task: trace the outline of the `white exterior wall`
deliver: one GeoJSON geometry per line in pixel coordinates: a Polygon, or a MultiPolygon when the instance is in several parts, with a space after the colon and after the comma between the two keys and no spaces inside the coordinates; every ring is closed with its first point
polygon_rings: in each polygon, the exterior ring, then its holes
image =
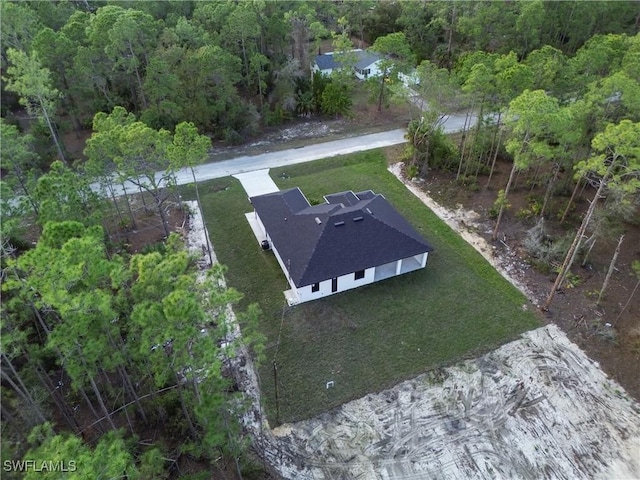
{"type": "MultiPolygon", "coordinates": [[[[370,69],[370,73],[366,76],[358,71],[354,69],[354,74],[357,78],[361,80],[365,80],[369,78],[381,75],[381,71],[379,67],[380,60],[379,59],[362,70],[370,69]]],[[[326,76],[330,76],[334,70],[332,68],[324,69],[320,69],[315,60],[311,66],[311,70],[312,74],[319,71],[322,74],[326,76]]]]}
{"type": "Polygon", "coordinates": [[[335,293],[331,291],[332,285],[332,279],[325,280],[320,283],[320,288],[318,292],[312,292],[312,285],[304,286],[296,289],[300,302],[304,302],[320,298],[344,291],[359,287],[368,284],[373,283],[374,279],[375,268],[366,269],[364,278],[357,280],[355,280],[354,272],[338,277],[338,289],[335,293]]]}
{"type": "MultiPolygon", "coordinates": [[[[295,303],[301,303],[321,298],[375,282],[375,275],[376,267],[372,267],[365,270],[365,274],[362,279],[356,280],[354,272],[338,277],[338,288],[336,292],[332,292],[332,279],[325,280],[319,283],[319,290],[316,292],[312,292],[312,285],[307,285],[299,288],[294,285],[289,276],[287,266],[274,246],[269,235],[260,219],[258,213],[254,212],[258,224],[263,231],[280,266],[291,288],[290,292],[295,298],[295,303]]],[[[423,269],[426,265],[428,257],[428,252],[403,259],[400,259],[395,262],[395,276],[400,275],[403,263],[403,260],[415,260],[423,269]]]]}
{"type": "MultiPolygon", "coordinates": [[[[291,290],[298,300],[294,303],[301,303],[321,298],[369,284],[375,281],[376,266],[371,268],[366,269],[364,278],[355,281],[355,272],[338,277],[338,288],[336,292],[332,292],[332,279],[321,281],[319,287],[319,291],[312,293],[312,285],[303,286],[298,288],[290,281],[291,290]]],[[[402,268],[405,262],[409,261],[416,262],[421,266],[417,269],[426,267],[428,256],[428,252],[392,262],[395,268],[395,276],[393,273],[383,279],[390,278],[403,274],[402,268]]],[[[284,271],[286,272],[283,263],[275,249],[273,249],[275,255],[284,271]]]]}
{"type": "Polygon", "coordinates": [[[267,237],[270,243],[272,243],[271,242],[265,227],[256,211],[254,209],[255,220],[256,218],[257,223],[260,227],[267,237]]]}
{"type": "Polygon", "coordinates": [[[369,69],[370,71],[369,75],[367,76],[364,75],[357,71],[357,70],[354,72],[356,77],[361,80],[365,80],[368,78],[379,76],[382,73],[379,67],[379,65],[380,61],[378,60],[370,65],[364,69],[363,70],[369,69]]]}
{"type": "Polygon", "coordinates": [[[314,62],[311,68],[312,74],[317,73],[315,72],[319,72],[323,75],[328,76],[332,75],[333,69],[325,69],[321,70],[318,65],[314,62]]]}

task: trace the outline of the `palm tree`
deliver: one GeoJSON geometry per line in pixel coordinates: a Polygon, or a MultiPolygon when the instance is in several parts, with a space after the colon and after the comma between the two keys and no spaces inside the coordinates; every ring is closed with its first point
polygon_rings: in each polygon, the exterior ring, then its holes
{"type": "Polygon", "coordinates": [[[310,90],[305,92],[298,90],[296,97],[296,110],[298,114],[306,116],[310,116],[313,110],[314,106],[314,101],[313,94],[310,90]]]}

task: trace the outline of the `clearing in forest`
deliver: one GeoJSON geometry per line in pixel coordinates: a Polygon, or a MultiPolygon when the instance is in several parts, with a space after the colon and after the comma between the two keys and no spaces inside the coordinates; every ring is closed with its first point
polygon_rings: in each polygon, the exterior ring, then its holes
{"type": "MultiPolygon", "coordinates": [[[[524,295],[498,274],[488,262],[407,190],[387,169],[384,155],[380,150],[271,170],[271,176],[281,189],[300,187],[312,203],[328,193],[350,190],[358,191],[371,189],[384,195],[409,222],[428,239],[435,249],[426,269],[303,305],[288,308],[282,294],[288,285],[272,253],[260,250],[243,214],[251,209],[245,191],[237,179],[225,178],[202,184],[200,191],[204,215],[218,259],[229,268],[226,276],[229,284],[245,294],[245,304],[258,302],[263,311],[261,327],[267,338],[266,360],[259,369],[263,398],[271,425],[305,419],[371,392],[379,391],[433,368],[495,348],[525,331],[539,326],[540,322],[524,295]]],[[[189,187],[185,187],[184,196],[191,196],[189,187]]]]}

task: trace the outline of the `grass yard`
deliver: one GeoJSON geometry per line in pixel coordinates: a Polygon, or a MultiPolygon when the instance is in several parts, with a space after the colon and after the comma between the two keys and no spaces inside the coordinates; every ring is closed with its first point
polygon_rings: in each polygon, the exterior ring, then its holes
{"type": "MultiPolygon", "coordinates": [[[[271,425],[305,419],[368,393],[381,390],[423,372],[493,348],[540,324],[535,312],[522,310],[527,299],[505,280],[471,247],[416,198],[387,171],[384,154],[378,150],[272,170],[271,175],[281,189],[298,186],[312,202],[327,194],[347,190],[359,191],[369,189],[382,194],[421,232],[434,248],[426,269],[295,307],[287,307],[282,292],[289,287],[272,253],[261,251],[244,217],[251,207],[239,182],[230,177],[201,184],[200,192],[205,219],[219,261],[228,266],[227,282],[245,294],[244,305],[257,302],[263,310],[261,328],[267,339],[267,359],[259,370],[264,402],[271,425]],[[277,362],[279,412],[276,407],[273,359],[277,362]],[[327,381],[335,381],[335,388],[326,389],[327,381]]],[[[185,196],[192,197],[192,190],[186,187],[185,196]]]]}

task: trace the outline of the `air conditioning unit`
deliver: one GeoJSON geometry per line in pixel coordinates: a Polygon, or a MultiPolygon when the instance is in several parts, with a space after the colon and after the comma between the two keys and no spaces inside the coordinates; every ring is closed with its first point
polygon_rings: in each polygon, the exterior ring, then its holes
{"type": "Polygon", "coordinates": [[[270,244],[268,240],[263,240],[261,243],[261,248],[266,251],[266,250],[270,250],[271,248],[270,244]]]}

